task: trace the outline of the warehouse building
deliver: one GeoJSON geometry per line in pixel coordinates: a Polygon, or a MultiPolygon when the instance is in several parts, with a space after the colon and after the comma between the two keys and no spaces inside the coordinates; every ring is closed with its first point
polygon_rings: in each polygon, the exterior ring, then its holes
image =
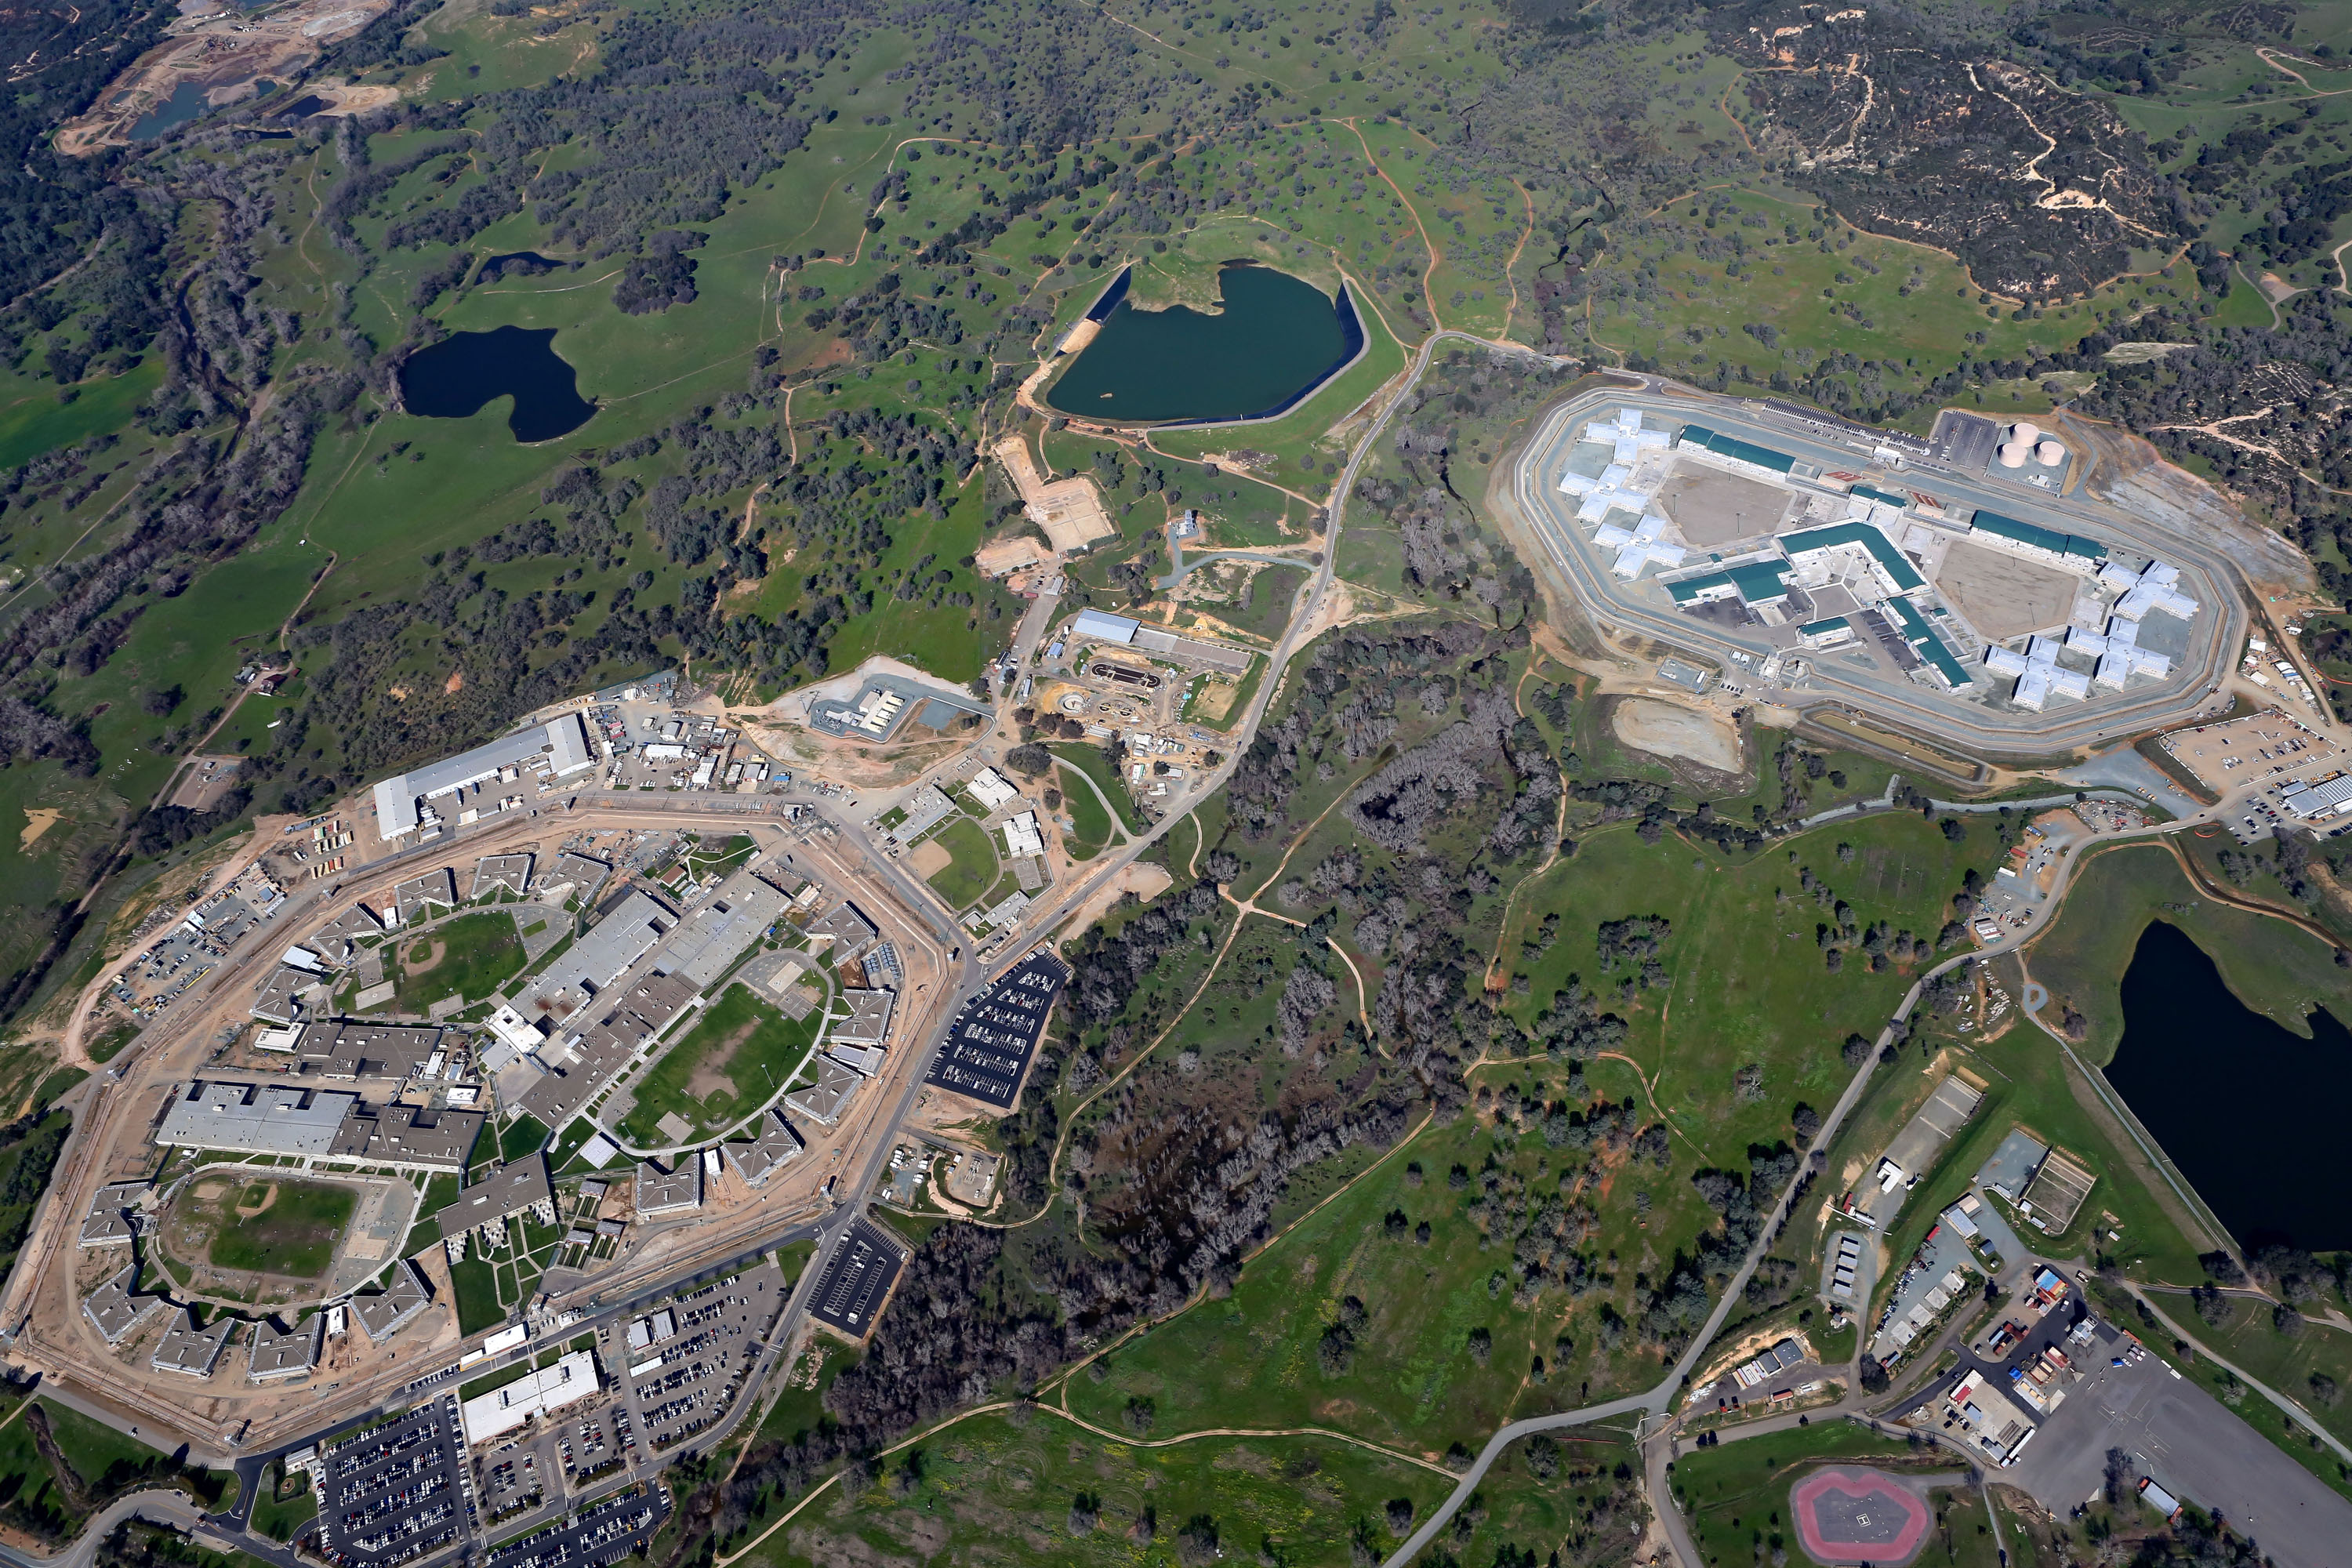
{"type": "Polygon", "coordinates": [[[434,804],[479,785],[559,780],[593,767],[597,755],[581,714],[570,713],[422,768],[378,783],[373,790],[379,836],[387,842],[423,828],[437,829],[443,819],[434,804]]]}

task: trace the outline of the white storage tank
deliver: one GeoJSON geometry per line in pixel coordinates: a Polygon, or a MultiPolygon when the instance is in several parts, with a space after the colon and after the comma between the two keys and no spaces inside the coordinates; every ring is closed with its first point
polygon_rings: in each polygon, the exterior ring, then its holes
{"type": "Polygon", "coordinates": [[[2020,421],[2011,426],[2010,436],[2011,440],[2029,449],[2041,438],[2042,432],[2034,423],[2020,421]]]}
{"type": "Polygon", "coordinates": [[[2058,467],[2063,464],[2067,456],[2066,448],[2056,439],[2044,438],[2038,443],[2034,449],[2034,455],[2039,463],[2046,467],[2058,467]]]}
{"type": "Polygon", "coordinates": [[[2029,449],[2023,442],[2011,441],[2000,444],[1997,449],[1997,458],[2001,466],[2012,468],[2021,468],[2025,463],[2029,449]]]}

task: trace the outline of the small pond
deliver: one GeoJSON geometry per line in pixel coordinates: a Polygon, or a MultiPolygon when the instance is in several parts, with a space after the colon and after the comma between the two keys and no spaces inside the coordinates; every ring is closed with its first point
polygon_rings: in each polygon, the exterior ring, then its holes
{"type": "Polygon", "coordinates": [[[2334,1181],[2334,1146],[2352,1122],[2352,1032],[2324,1009],[2310,1016],[2307,1041],[2244,1005],[2228,988],[2213,961],[2177,927],[2158,921],[2143,932],[2120,988],[2126,1031],[2105,1076],[2159,1144],[2244,1248],[2279,1243],[2324,1251],[2352,1244],[2352,1220],[2334,1181]]]}
{"type": "Polygon", "coordinates": [[[508,423],[518,442],[531,443],[555,438],[582,426],[596,409],[577,394],[575,369],[552,351],[553,328],[535,330],[507,326],[490,331],[457,333],[413,353],[400,370],[402,392],[407,412],[426,417],[466,418],[503,395],[514,398],[508,423]]]}
{"type": "Polygon", "coordinates": [[[193,81],[181,81],[169,99],[157,103],[131,128],[130,135],[135,141],[153,140],[199,117],[207,108],[206,89],[193,81]]]}
{"type": "Polygon", "coordinates": [[[1124,295],[1124,274],[1097,306],[1114,301],[1097,336],[1048,391],[1046,401],[1061,412],[1098,419],[1140,423],[1202,422],[1266,416],[1288,409],[1355,357],[1363,346],[1363,331],[1345,286],[1336,300],[1300,279],[1270,268],[1233,261],[1219,271],[1220,309],[1206,313],[1181,305],[1156,310],[1139,310],[1124,295]]]}

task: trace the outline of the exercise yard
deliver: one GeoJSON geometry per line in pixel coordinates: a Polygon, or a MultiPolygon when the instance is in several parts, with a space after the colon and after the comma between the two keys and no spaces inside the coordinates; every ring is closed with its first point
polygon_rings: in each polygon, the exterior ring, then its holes
{"type": "Polygon", "coordinates": [[[455,994],[469,1002],[487,999],[524,967],[527,955],[511,914],[503,909],[459,915],[413,937],[397,938],[396,996],[404,1011],[421,1012],[434,1002],[455,994]]]}
{"type": "Polygon", "coordinates": [[[1950,546],[1935,574],[1936,587],[1986,639],[1997,642],[2062,625],[2067,620],[2075,597],[2076,583],[2072,576],[2008,552],[1960,542],[1950,546]]]}
{"type": "Polygon", "coordinates": [[[731,984],[692,1029],[669,1047],[634,1086],[635,1105],[618,1125],[622,1135],[637,1147],[654,1149],[690,1142],[733,1125],[788,1085],[816,1043],[825,1015],[814,1009],[796,1022],[740,983],[731,984]],[[672,1137],[680,1121],[688,1131],[672,1137]]]}
{"type": "Polygon", "coordinates": [[[1675,523],[1691,546],[1710,550],[1736,541],[1773,533],[1791,506],[1792,493],[1772,485],[1689,462],[1681,460],[1659,489],[1653,507],[1675,523]]]}
{"type": "Polygon", "coordinates": [[[352,1188],[339,1184],[277,1179],[242,1180],[232,1173],[206,1175],[190,1185],[172,1205],[164,1222],[168,1248],[184,1258],[200,1258],[218,1269],[310,1279],[324,1275],[350,1223],[358,1197],[352,1188]]]}

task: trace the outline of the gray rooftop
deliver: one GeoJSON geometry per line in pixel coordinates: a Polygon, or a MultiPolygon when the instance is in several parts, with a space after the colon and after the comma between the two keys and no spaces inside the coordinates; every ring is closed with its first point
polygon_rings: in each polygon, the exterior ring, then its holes
{"type": "Polygon", "coordinates": [[[304,1323],[291,1330],[280,1329],[274,1319],[256,1322],[250,1344],[249,1380],[257,1383],[299,1375],[314,1368],[318,1361],[325,1321],[323,1314],[315,1314],[304,1323]]]}
{"type": "Polygon", "coordinates": [[[749,1142],[732,1142],[725,1145],[728,1157],[746,1182],[756,1186],[803,1151],[803,1141],[782,1113],[772,1109],[760,1123],[757,1136],[749,1142]]]}
{"type": "Polygon", "coordinates": [[[635,1207],[640,1218],[698,1209],[702,1200],[700,1155],[689,1154],[682,1159],[675,1172],[664,1172],[658,1165],[649,1162],[640,1165],[636,1173],[635,1207]]]}
{"type": "Polygon", "coordinates": [[[638,889],[631,894],[544,971],[533,990],[536,995],[549,998],[568,991],[585,999],[609,987],[614,980],[677,924],[678,917],[667,907],[638,889]]]}
{"type": "Polygon", "coordinates": [[[168,1303],[161,1295],[132,1293],[138,1268],[135,1262],[104,1282],[83,1301],[84,1312],[110,1345],[117,1344],[132,1332],[148,1313],[168,1303]]]}
{"type": "Polygon", "coordinates": [[[422,1071],[435,1051],[444,1049],[444,1031],[437,1026],[389,1025],[345,1019],[307,1025],[295,1049],[301,1068],[325,1077],[349,1079],[362,1078],[408,1079],[422,1071]]]}
{"type": "Polygon", "coordinates": [[[463,1172],[486,1119],[483,1113],[452,1110],[431,1110],[422,1107],[398,1103],[373,1108],[356,1104],[337,1135],[331,1154],[362,1163],[463,1172]]]}
{"type": "Polygon", "coordinates": [[[520,897],[527,892],[533,872],[535,857],[529,853],[485,855],[477,860],[468,894],[469,899],[479,899],[499,888],[505,888],[520,897]]]}
{"type": "Polygon", "coordinates": [[[154,1142],[159,1145],[227,1150],[247,1152],[319,1156],[329,1152],[341,1125],[358,1098],[351,1093],[260,1083],[198,1079],[175,1089],[154,1142]]]}
{"type": "Polygon", "coordinates": [[[727,879],[711,897],[691,911],[672,932],[654,962],[664,973],[681,975],[699,989],[710,985],[782,915],[789,900],[782,891],[749,870],[740,870],[727,879]]]}
{"type": "Polygon", "coordinates": [[[856,953],[877,937],[877,929],[852,902],[845,900],[804,929],[812,939],[831,937],[835,942],[836,959],[856,953]]]}
{"type": "Polygon", "coordinates": [[[818,1075],[818,1083],[785,1095],[785,1104],[825,1126],[834,1126],[860,1086],[866,1081],[858,1072],[822,1053],[814,1063],[818,1075]]]}
{"type": "Polygon", "coordinates": [[[324,1008],[329,998],[325,977],[294,965],[281,963],[265,979],[248,1010],[254,1017],[278,1024],[300,1023],[324,1008]]]}
{"type": "Polygon", "coordinates": [[[429,1286],[413,1260],[403,1259],[392,1270],[390,1288],[382,1293],[353,1298],[350,1304],[371,1341],[380,1344],[429,1305],[432,1299],[429,1286]]]}
{"type": "Polygon", "coordinates": [[[536,1152],[512,1163],[484,1182],[466,1189],[436,1216],[445,1239],[529,1209],[537,1204],[553,1202],[544,1154],[536,1152]]]}
{"type": "Polygon", "coordinates": [[[831,1040],[878,1046],[886,1040],[896,998],[894,993],[887,990],[843,990],[839,998],[848,1008],[847,1017],[836,1018],[830,1029],[831,1040]]]}
{"type": "Polygon", "coordinates": [[[137,1232],[129,1213],[150,1186],[145,1181],[106,1185],[98,1190],[81,1225],[79,1239],[81,1247],[128,1243],[137,1232]]]}
{"type": "Polygon", "coordinates": [[[394,910],[397,924],[406,925],[425,916],[430,905],[454,909],[457,901],[453,869],[444,867],[396,884],[394,889],[394,910]]]}
{"type": "Polygon", "coordinates": [[[2048,1146],[2020,1128],[2013,1128],[1975,1176],[1976,1184],[1993,1192],[2013,1205],[2020,1201],[2032,1179],[2038,1173],[2049,1152],[2048,1146]]]}
{"type": "Polygon", "coordinates": [[[150,1360],[152,1369],[206,1378],[211,1376],[237,1323],[235,1319],[225,1316],[209,1328],[199,1326],[191,1311],[184,1309],[180,1319],[167,1329],[150,1360]]]}

